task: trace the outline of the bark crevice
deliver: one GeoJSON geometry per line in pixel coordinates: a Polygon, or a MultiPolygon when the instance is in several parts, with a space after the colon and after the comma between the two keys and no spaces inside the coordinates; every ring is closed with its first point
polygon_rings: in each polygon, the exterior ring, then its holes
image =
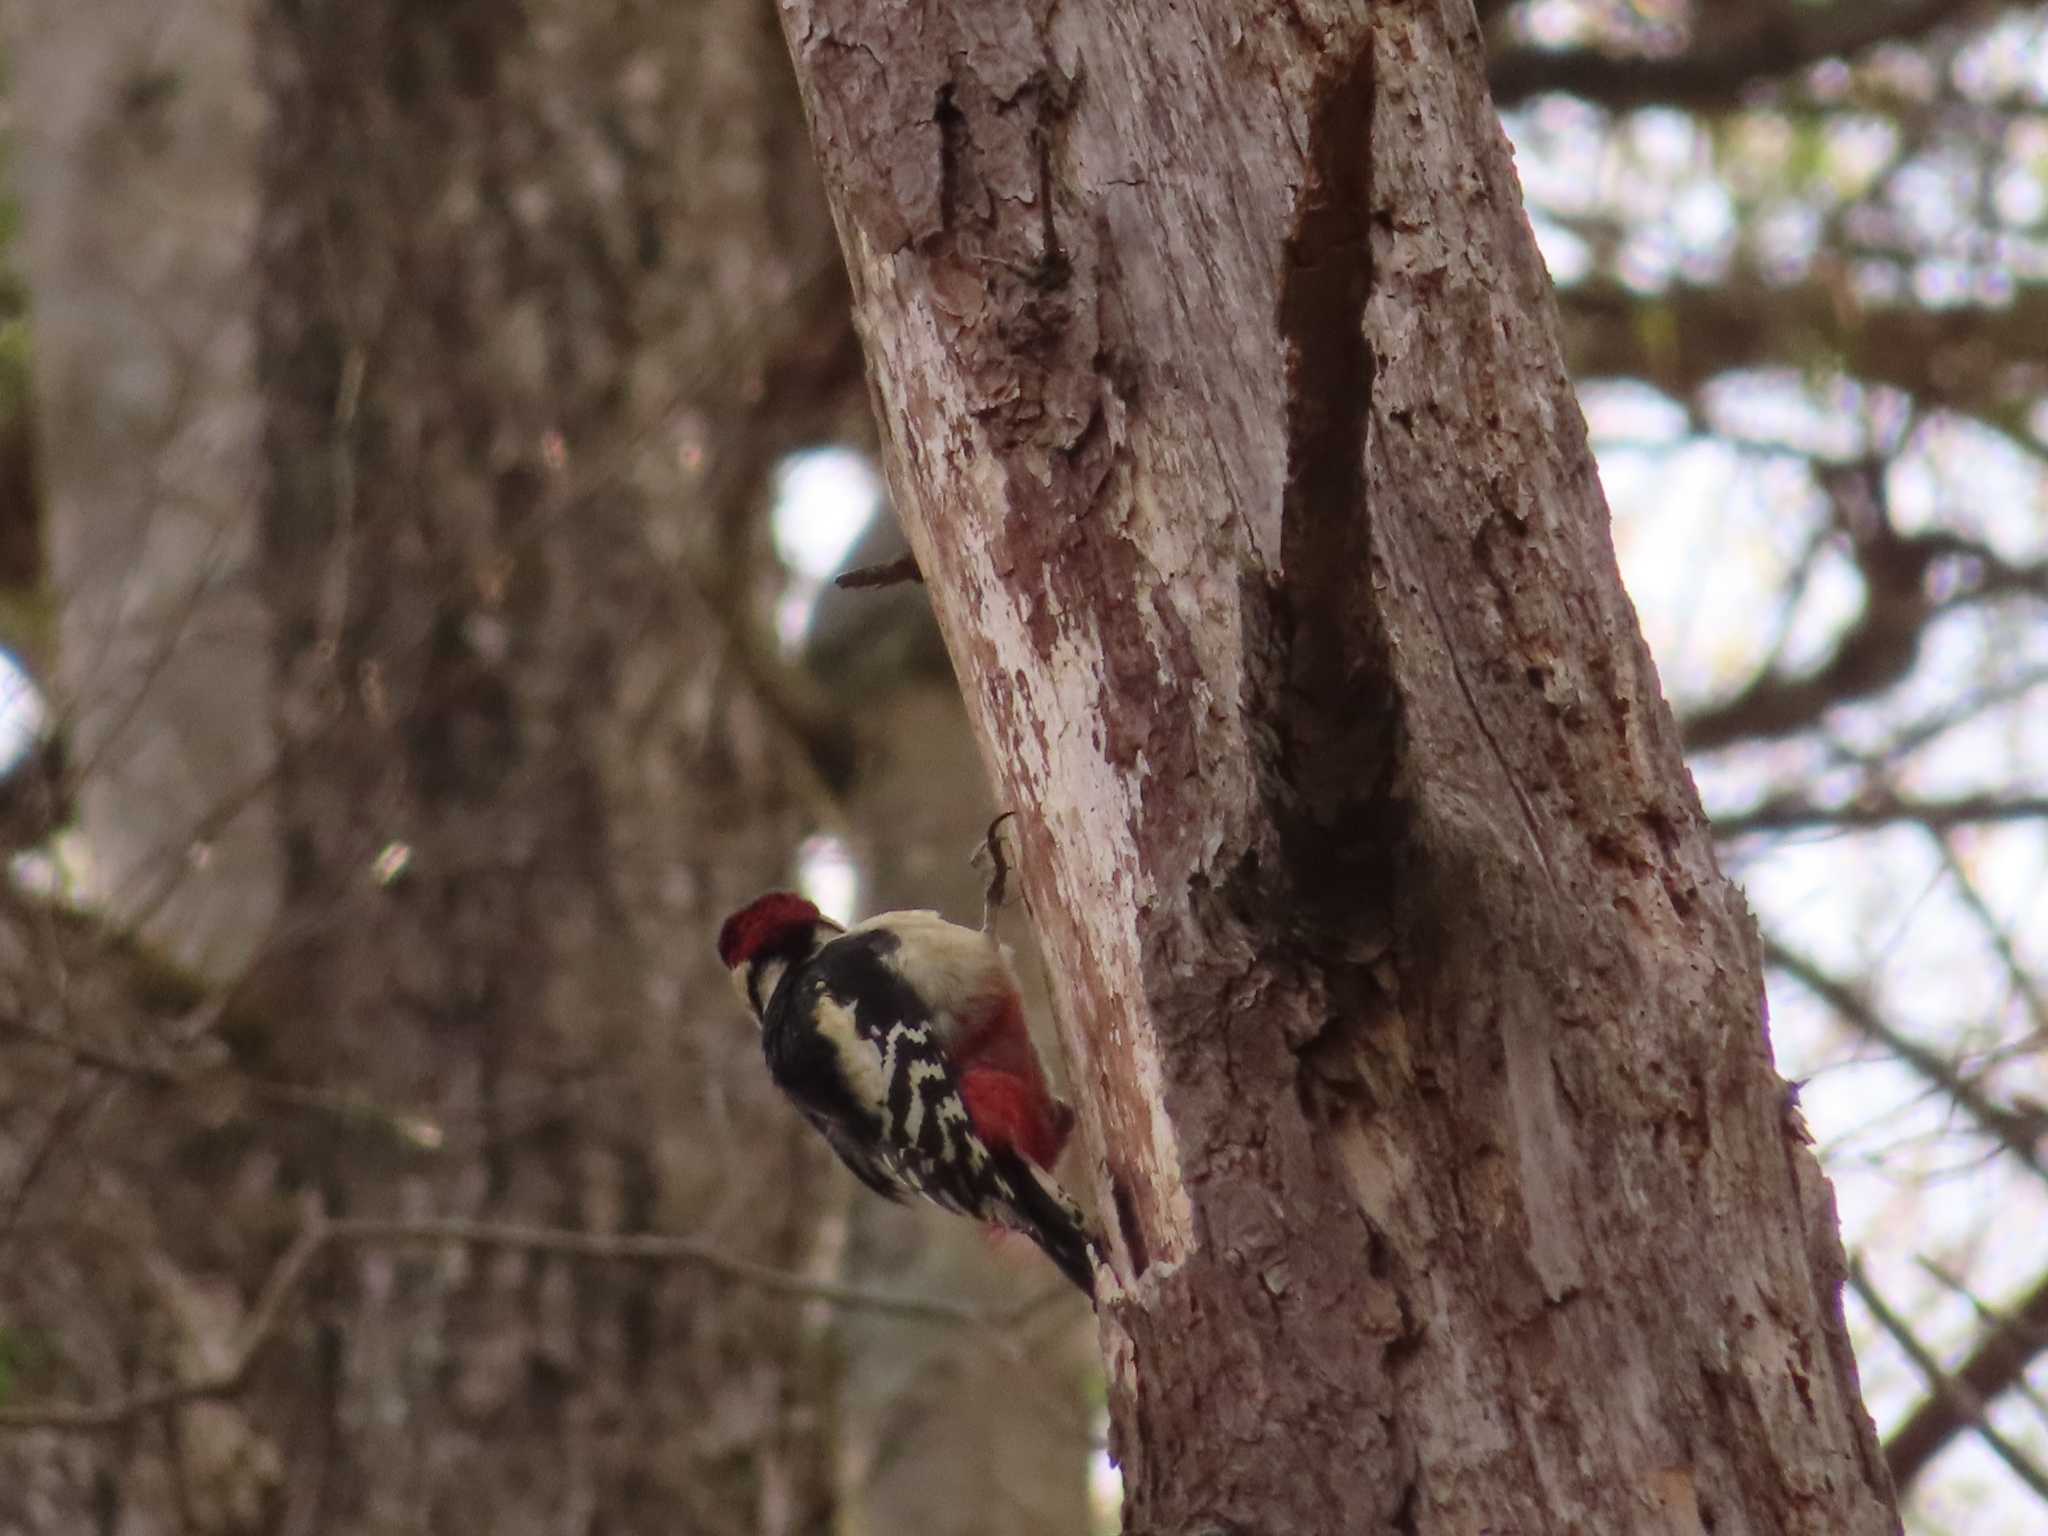
{"type": "Polygon", "coordinates": [[[1372,32],[1365,33],[1349,57],[1325,69],[1313,89],[1306,149],[1307,176],[1282,254],[1277,324],[1286,353],[1286,468],[1281,527],[1282,576],[1274,596],[1285,683],[1266,687],[1267,708],[1276,709],[1279,758],[1265,770],[1290,891],[1306,913],[1329,913],[1340,931],[1355,933],[1359,892],[1375,893],[1381,923],[1405,823],[1395,796],[1402,768],[1404,710],[1396,659],[1377,595],[1370,457],[1377,363],[1367,331],[1374,284],[1372,130],[1377,94],[1372,32]]]}

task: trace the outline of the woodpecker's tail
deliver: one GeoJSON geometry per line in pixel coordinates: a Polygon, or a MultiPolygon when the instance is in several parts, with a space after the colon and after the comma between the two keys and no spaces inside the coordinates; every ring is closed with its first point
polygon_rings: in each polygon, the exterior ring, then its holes
{"type": "Polygon", "coordinates": [[[1007,1224],[1030,1238],[1073,1283],[1094,1300],[1094,1267],[1098,1252],[1087,1232],[1080,1210],[1049,1175],[1028,1161],[1011,1154],[1003,1158],[1006,1189],[1004,1204],[1011,1219],[1007,1224]]]}

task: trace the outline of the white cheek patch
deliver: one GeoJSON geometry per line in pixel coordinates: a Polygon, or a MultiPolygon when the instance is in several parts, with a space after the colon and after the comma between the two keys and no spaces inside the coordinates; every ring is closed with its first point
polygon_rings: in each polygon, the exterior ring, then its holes
{"type": "Polygon", "coordinates": [[[819,997],[815,1013],[817,1033],[833,1048],[843,1079],[862,1106],[886,1119],[890,1065],[883,1052],[861,1034],[856,1024],[855,1005],[843,1005],[828,993],[819,997]]]}
{"type": "Polygon", "coordinates": [[[736,987],[757,1023],[763,1022],[766,1011],[788,967],[785,960],[763,958],[731,973],[736,987]]]}

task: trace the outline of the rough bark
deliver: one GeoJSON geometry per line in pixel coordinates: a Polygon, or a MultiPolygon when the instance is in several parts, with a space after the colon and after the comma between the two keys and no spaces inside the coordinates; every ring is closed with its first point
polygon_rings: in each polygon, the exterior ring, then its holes
{"type": "Polygon", "coordinates": [[[1000,10],[783,0],[783,13],[854,281],[893,484],[1005,801],[1022,811],[1030,895],[1055,977],[1104,1227],[1120,1277],[1101,1305],[1128,1530],[1881,1532],[1897,1526],[1838,1308],[1842,1263],[1830,1199],[1771,1064],[1751,922],[1720,871],[1610,552],[1604,509],[1466,5],[1041,4],[1000,10]]]}

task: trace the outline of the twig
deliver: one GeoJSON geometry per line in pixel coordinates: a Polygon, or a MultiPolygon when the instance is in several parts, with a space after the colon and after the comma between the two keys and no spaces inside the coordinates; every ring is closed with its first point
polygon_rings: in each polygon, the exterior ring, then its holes
{"type": "Polygon", "coordinates": [[[1944,832],[1930,829],[1931,839],[1944,867],[1964,904],[1983,929],[1987,939],[2005,968],[2014,991],[2025,1005],[2036,1035],[2048,1039],[2048,1007],[2028,968],[2015,948],[2009,929],[1998,917],[1969,873],[1949,836],[1944,832]]]}
{"type": "Polygon", "coordinates": [[[890,561],[851,569],[837,576],[833,582],[839,588],[853,590],[879,588],[907,583],[923,584],[924,578],[914,555],[906,554],[890,561]]]}
{"type": "Polygon", "coordinates": [[[1897,1314],[1879,1297],[1856,1257],[1848,1263],[1847,1281],[1873,1317],[1926,1378],[1935,1396],[1943,1401],[1960,1425],[1971,1427],[2018,1478],[2043,1500],[2048,1500],[2048,1478],[1988,1423],[1984,1398],[1945,1371],[1897,1314]]]}
{"type": "Polygon", "coordinates": [[[98,1404],[30,1404],[18,1407],[0,1407],[0,1431],[38,1429],[93,1433],[123,1427],[140,1418],[191,1402],[231,1396],[239,1390],[276,1331],[283,1308],[332,1234],[319,1223],[306,1227],[272,1270],[239,1335],[229,1363],[221,1369],[162,1386],[144,1389],[98,1404]]]}
{"type": "Polygon", "coordinates": [[[176,1086],[182,1082],[181,1074],[169,1067],[72,1038],[39,1020],[0,1016],[0,1035],[10,1035],[63,1055],[78,1065],[160,1086],[176,1086]]]}
{"type": "Polygon", "coordinates": [[[765,1291],[903,1317],[959,1324],[980,1323],[986,1316],[979,1308],[941,1298],[923,1298],[818,1280],[731,1255],[710,1241],[660,1234],[616,1234],[451,1218],[411,1220],[349,1217],[325,1224],[336,1241],[375,1244],[457,1243],[568,1255],[604,1261],[694,1265],[765,1291]]]}
{"type": "Polygon", "coordinates": [[[331,1245],[408,1245],[459,1244],[565,1255],[598,1261],[694,1266],[767,1292],[911,1319],[960,1326],[1006,1326],[1008,1317],[945,1298],[910,1296],[814,1279],[730,1255],[705,1240],[656,1234],[615,1234],[462,1219],[345,1218],[312,1220],[270,1272],[239,1334],[229,1363],[221,1369],[95,1403],[34,1403],[0,1408],[0,1431],[52,1430],[85,1433],[122,1428],[142,1418],[195,1401],[218,1399],[237,1394],[279,1329],[284,1309],[318,1257],[331,1245]]]}
{"type": "MultiPolygon", "coordinates": [[[[2044,1275],[2027,1295],[2008,1310],[1989,1309],[1970,1296],[1972,1306],[1993,1319],[1993,1325],[1953,1374],[1954,1382],[1977,1402],[1988,1402],[2011,1390],[2023,1387],[2028,1368],[2048,1347],[2048,1275],[2044,1275]]],[[[1899,1425],[1885,1442],[1884,1455],[1896,1487],[1903,1492],[1956,1435],[1973,1424],[1952,1396],[1935,1390],[1899,1425]]],[[[1926,1261],[1922,1262],[1943,1284],[1968,1296],[1959,1283],[1926,1261]]]]}
{"type": "Polygon", "coordinates": [[[1915,801],[1883,793],[1857,796],[1840,805],[1822,805],[1798,798],[1769,799],[1749,810],[1714,819],[1714,836],[1723,840],[1758,834],[1810,829],[1847,831],[1908,823],[1939,831],[1961,826],[2048,819],[2048,796],[1966,796],[1951,800],[1915,801]]]}
{"type": "Polygon", "coordinates": [[[1899,1057],[1906,1065],[1947,1096],[1985,1133],[1997,1142],[2004,1151],[2038,1177],[2048,1179],[2048,1170],[2034,1147],[2035,1135],[2019,1118],[1993,1101],[1950,1061],[1891,1026],[1854,987],[1828,974],[1812,961],[1782,945],[1765,940],[1765,964],[1788,975],[1859,1033],[1899,1057]]]}
{"type": "Polygon", "coordinates": [[[109,1049],[75,1038],[39,1020],[0,1016],[0,1036],[11,1036],[61,1054],[82,1068],[134,1080],[162,1090],[186,1090],[223,1087],[246,1093],[258,1101],[370,1124],[411,1146],[432,1151],[441,1144],[442,1130],[432,1119],[336,1091],[257,1078],[230,1067],[210,1065],[190,1070],[109,1049]]]}

